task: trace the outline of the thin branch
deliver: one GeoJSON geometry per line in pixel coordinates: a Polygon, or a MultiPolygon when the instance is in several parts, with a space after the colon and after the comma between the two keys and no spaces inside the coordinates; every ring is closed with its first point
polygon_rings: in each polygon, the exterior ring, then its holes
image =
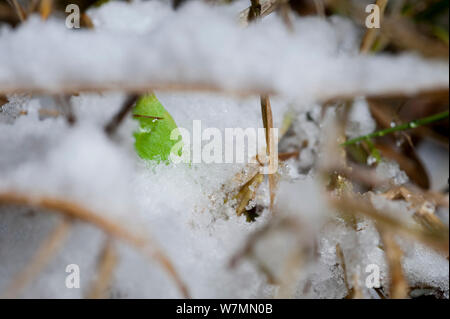
{"type": "Polygon", "coordinates": [[[30,262],[23,270],[16,274],[10,285],[6,288],[6,292],[3,298],[16,298],[27,285],[33,281],[51,260],[54,255],[58,252],[64,242],[71,227],[71,219],[65,216],[61,219],[58,224],[38,249],[36,254],[32,258],[30,262]]]}

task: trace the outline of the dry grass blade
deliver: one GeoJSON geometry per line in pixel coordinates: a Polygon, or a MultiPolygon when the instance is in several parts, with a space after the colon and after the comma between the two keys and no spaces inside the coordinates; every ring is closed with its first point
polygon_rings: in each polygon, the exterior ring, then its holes
{"type": "Polygon", "coordinates": [[[40,0],[32,0],[28,2],[27,10],[28,14],[30,14],[37,11],[40,3],[40,0]]]}
{"type": "Polygon", "coordinates": [[[27,285],[33,281],[50,261],[55,254],[57,253],[69,231],[71,226],[71,221],[69,217],[64,217],[59,222],[54,229],[41,245],[27,266],[15,276],[10,285],[6,288],[4,298],[16,298],[27,285]]]}
{"type": "Polygon", "coordinates": [[[101,216],[82,206],[77,203],[57,198],[43,196],[37,197],[33,197],[29,195],[11,192],[0,193],[0,204],[23,205],[45,209],[60,214],[70,217],[75,218],[94,225],[112,237],[123,240],[133,246],[146,256],[159,262],[160,264],[177,286],[182,295],[187,298],[190,296],[187,288],[175,269],[172,263],[156,244],[152,242],[146,237],[138,235],[126,229],[118,223],[101,216]]]}
{"type": "Polygon", "coordinates": [[[41,0],[39,8],[39,10],[41,17],[43,20],[47,20],[51,13],[53,8],[53,0],[41,0]]]}
{"type": "Polygon", "coordinates": [[[261,5],[259,0],[251,0],[251,5],[248,12],[247,19],[250,22],[254,20],[260,16],[261,10],[261,5]]]}
{"type": "Polygon", "coordinates": [[[1,108],[4,104],[8,103],[8,98],[6,96],[2,95],[0,95],[0,110],[1,108]]]}
{"type": "Polygon", "coordinates": [[[64,94],[59,94],[61,95],[57,95],[55,99],[58,104],[62,114],[66,117],[67,123],[72,126],[76,123],[76,117],[74,112],[72,103],[71,102],[70,95],[64,94]]]}
{"type": "Polygon", "coordinates": [[[246,183],[235,197],[238,203],[238,205],[236,209],[236,212],[238,216],[242,215],[246,210],[247,205],[249,204],[250,200],[254,198],[256,191],[261,183],[262,183],[264,177],[262,174],[258,173],[246,183]]]}
{"type": "Polygon", "coordinates": [[[14,26],[20,23],[20,19],[14,10],[9,3],[1,3],[0,1],[0,21],[11,25],[14,26]]]}
{"type": "Polygon", "coordinates": [[[345,285],[348,291],[348,295],[347,297],[348,299],[351,295],[352,294],[350,286],[348,282],[347,272],[345,260],[343,252],[341,247],[339,243],[337,244],[336,245],[336,256],[342,268],[343,272],[343,277],[345,285]]]}
{"type": "MultiPolygon", "coordinates": [[[[70,80],[66,80],[65,84],[50,86],[41,85],[41,83],[20,85],[7,83],[3,83],[0,87],[0,93],[5,95],[23,93],[41,95],[55,95],[63,93],[69,95],[82,92],[84,93],[113,92],[121,91],[122,92],[145,94],[151,91],[172,92],[170,91],[191,92],[199,92],[218,93],[238,97],[248,97],[258,95],[277,95],[281,93],[275,89],[270,89],[257,87],[237,88],[226,88],[218,84],[206,83],[206,80],[194,82],[190,83],[186,81],[180,82],[176,80],[159,82],[150,82],[138,84],[131,83],[124,80],[120,80],[114,83],[103,81],[100,83],[94,83],[88,84],[70,80]]],[[[392,89],[388,89],[378,92],[369,92],[362,90],[356,90],[340,94],[317,96],[317,102],[327,104],[331,104],[337,101],[352,99],[356,97],[363,96],[370,98],[409,97],[410,93],[406,91],[392,89]]],[[[417,94],[430,94],[434,92],[448,91],[448,84],[438,84],[433,87],[423,87],[416,90],[417,94]]]]}
{"type": "Polygon", "coordinates": [[[350,287],[347,274],[347,269],[343,252],[341,247],[339,243],[337,244],[336,245],[336,256],[341,265],[343,272],[343,277],[346,288],[348,292],[347,297],[346,295],[345,299],[362,299],[363,295],[358,282],[359,282],[357,273],[354,273],[352,279],[353,283],[352,287],[350,287]]]}
{"type": "MultiPolygon", "coordinates": [[[[360,48],[360,52],[363,53],[369,53],[374,44],[378,34],[379,29],[375,28],[369,28],[366,32],[362,41],[360,48]]],[[[384,14],[388,1],[389,0],[376,0],[376,4],[380,9],[380,21],[381,23],[384,15],[384,14]]]]}
{"type": "Polygon", "coordinates": [[[403,299],[407,298],[408,294],[409,288],[408,284],[404,275],[401,263],[403,252],[395,241],[393,233],[389,231],[379,230],[384,246],[385,253],[390,275],[390,299],[403,299]]]}
{"type": "Polygon", "coordinates": [[[113,242],[112,238],[108,238],[102,250],[99,260],[97,271],[97,276],[95,280],[92,284],[90,291],[87,295],[87,298],[92,299],[100,299],[106,297],[106,292],[111,281],[118,261],[118,257],[114,248],[113,242]]]}
{"type": "Polygon", "coordinates": [[[14,9],[21,22],[22,22],[26,19],[26,15],[25,11],[21,5],[17,0],[7,0],[14,9]]]}
{"type": "MultiPolygon", "coordinates": [[[[275,158],[275,151],[276,143],[274,134],[273,129],[273,118],[272,111],[269,98],[266,94],[261,97],[261,105],[262,117],[265,130],[266,141],[267,147],[266,151],[269,158],[269,166],[277,162],[275,158]]],[[[276,174],[268,174],[269,185],[270,193],[270,208],[272,209],[274,203],[276,186],[276,174]]]]}
{"type": "Polygon", "coordinates": [[[439,233],[427,231],[420,227],[416,227],[405,225],[400,221],[384,213],[380,212],[369,203],[366,197],[358,196],[360,197],[355,198],[347,196],[342,196],[339,198],[334,197],[330,199],[330,204],[344,213],[353,215],[360,214],[374,220],[380,228],[382,227],[398,235],[406,236],[421,242],[446,254],[448,254],[449,246],[449,242],[448,231],[444,233],[439,233]]]}
{"type": "MultiPolygon", "coordinates": [[[[259,1],[260,5],[260,10],[259,14],[260,18],[261,18],[268,15],[276,10],[279,4],[280,0],[261,0],[259,1]]],[[[249,17],[252,6],[251,6],[246,9],[240,12],[239,17],[240,22],[242,26],[247,26],[249,22],[249,17]]]]}
{"type": "Polygon", "coordinates": [[[255,248],[257,244],[272,232],[282,229],[283,231],[290,232],[299,237],[302,232],[302,228],[296,219],[290,218],[279,218],[275,217],[271,221],[249,235],[243,247],[235,254],[231,257],[229,264],[229,268],[235,268],[239,262],[246,258],[253,262],[260,272],[265,275],[268,282],[273,285],[281,285],[280,290],[276,296],[280,298],[285,296],[289,297],[291,296],[292,288],[290,284],[296,282],[296,278],[292,278],[292,276],[296,277],[296,274],[301,267],[303,261],[304,251],[300,246],[289,255],[286,261],[282,276],[278,276],[257,257],[255,253],[255,248]]]}

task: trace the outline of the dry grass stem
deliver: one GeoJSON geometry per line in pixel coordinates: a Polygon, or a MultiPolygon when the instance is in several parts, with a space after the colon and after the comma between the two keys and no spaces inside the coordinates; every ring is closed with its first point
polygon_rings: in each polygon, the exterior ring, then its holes
{"type": "Polygon", "coordinates": [[[188,289],[176,271],[175,268],[170,260],[155,243],[149,241],[148,237],[136,234],[126,229],[118,223],[110,220],[74,202],[57,198],[44,196],[34,197],[27,194],[22,194],[14,192],[7,192],[5,193],[0,193],[0,204],[19,205],[23,205],[32,207],[36,207],[81,220],[94,225],[114,238],[123,240],[140,251],[146,256],[159,262],[170,277],[174,281],[182,295],[187,298],[189,297],[188,289]]]}
{"type": "MultiPolygon", "coordinates": [[[[267,146],[266,151],[269,158],[269,165],[272,165],[272,163],[276,163],[275,154],[274,150],[277,145],[275,139],[273,127],[273,118],[270,100],[268,96],[261,96],[261,106],[263,123],[265,130],[266,142],[267,146]]],[[[270,193],[270,207],[272,210],[274,204],[277,182],[276,178],[276,174],[268,174],[269,187],[270,193]]]]}
{"type": "Polygon", "coordinates": [[[111,136],[116,132],[118,128],[125,118],[127,114],[131,111],[137,100],[139,96],[140,95],[134,94],[132,94],[127,97],[123,103],[121,108],[120,109],[109,122],[105,125],[104,129],[106,133],[110,136],[111,136]]]}
{"type": "Polygon", "coordinates": [[[18,1],[19,0],[8,0],[8,1],[13,8],[19,18],[19,19],[22,23],[25,19],[26,21],[26,15],[25,11],[21,5],[18,1]]]}

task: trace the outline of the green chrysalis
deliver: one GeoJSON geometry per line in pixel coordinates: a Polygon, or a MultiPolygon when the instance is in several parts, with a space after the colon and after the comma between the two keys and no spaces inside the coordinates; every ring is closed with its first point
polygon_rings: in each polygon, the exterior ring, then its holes
{"type": "MultiPolygon", "coordinates": [[[[172,140],[170,139],[172,131],[178,128],[173,118],[165,109],[153,93],[141,96],[138,100],[133,112],[133,117],[137,119],[139,123],[139,129],[134,133],[135,141],[135,148],[139,156],[144,159],[159,162],[168,162],[170,158],[170,154],[176,144],[181,143],[177,146],[182,146],[182,137],[180,136],[176,139],[172,140]]],[[[181,157],[182,147],[177,147],[177,154],[173,154],[181,157]]]]}

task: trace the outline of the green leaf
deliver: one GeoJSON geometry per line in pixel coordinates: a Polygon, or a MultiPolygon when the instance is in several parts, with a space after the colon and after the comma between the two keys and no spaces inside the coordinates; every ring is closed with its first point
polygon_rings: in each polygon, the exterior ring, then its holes
{"type": "Polygon", "coordinates": [[[170,138],[172,131],[178,128],[174,120],[159,101],[154,94],[147,94],[140,97],[137,102],[132,116],[139,121],[139,129],[134,133],[135,141],[135,148],[139,156],[144,159],[159,162],[168,162],[170,158],[170,154],[174,146],[179,143],[177,147],[178,151],[176,155],[181,157],[182,145],[182,138],[178,134],[178,139],[172,140],[170,138]]]}

